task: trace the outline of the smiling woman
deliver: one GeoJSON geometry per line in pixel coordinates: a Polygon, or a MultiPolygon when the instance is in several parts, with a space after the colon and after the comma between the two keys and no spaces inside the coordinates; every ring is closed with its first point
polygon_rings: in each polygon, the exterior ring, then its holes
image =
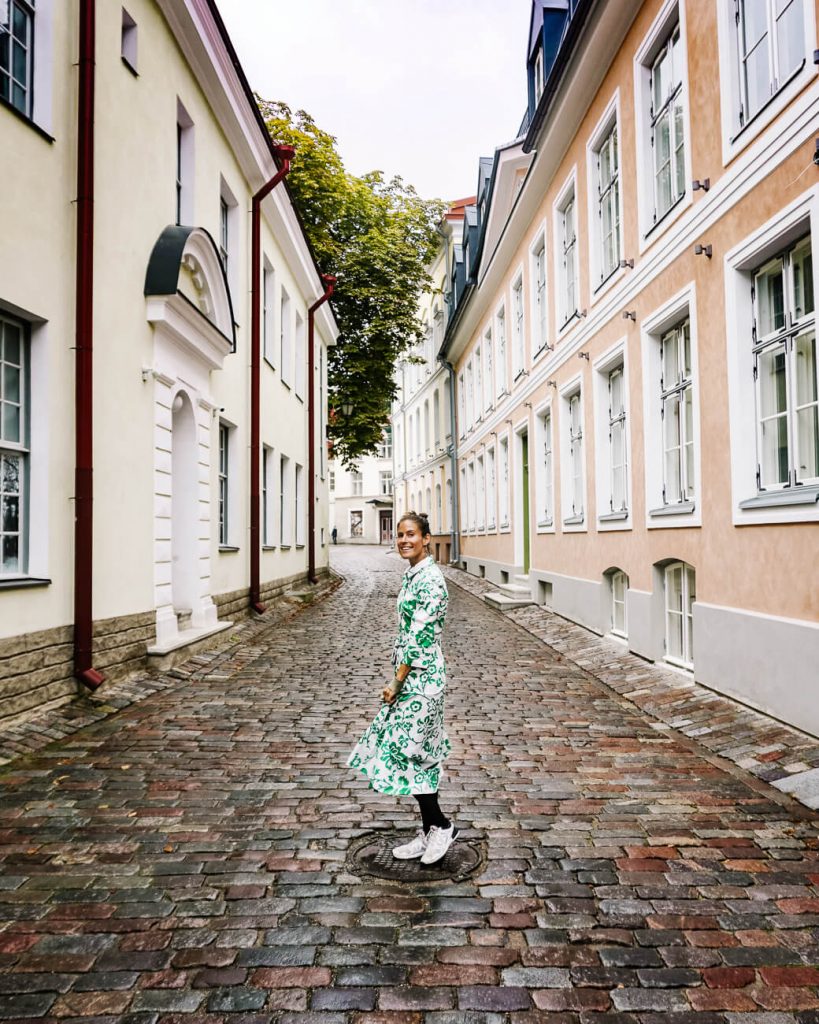
{"type": "Polygon", "coordinates": [[[422,828],[413,840],[392,850],[395,859],[418,859],[426,865],[442,860],[458,833],[454,825],[445,817],[437,803],[441,763],[451,751],[444,725],[446,670],[439,642],[447,611],[448,595],[444,578],[428,551],[430,531],[426,516],[409,511],[399,522],[396,533],[398,553],[409,562],[398,598],[399,631],[393,648],[394,679],[382,689],[382,707],[351,753],[347,763],[367,777],[373,790],[396,795],[413,795],[418,802],[422,817],[422,828]]]}

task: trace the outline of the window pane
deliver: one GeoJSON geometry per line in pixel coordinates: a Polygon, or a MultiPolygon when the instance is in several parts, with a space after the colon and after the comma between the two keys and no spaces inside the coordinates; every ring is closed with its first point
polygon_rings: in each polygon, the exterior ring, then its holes
{"type": "Polygon", "coordinates": [[[28,17],[22,8],[16,4],[12,3],[13,16],[12,23],[12,33],[15,39],[19,40],[25,44],[28,39],[28,17]]]}
{"type": "Polygon", "coordinates": [[[19,536],[11,535],[4,535],[2,541],[2,561],[0,568],[6,572],[20,572],[19,551],[19,536]]]}
{"type": "Polygon", "coordinates": [[[0,479],[0,489],[6,495],[18,495],[20,492],[20,458],[7,455],[0,460],[2,464],[2,476],[0,479]]]}
{"type": "Polygon", "coordinates": [[[694,482],[694,457],[693,404],[693,393],[692,388],[688,387],[683,394],[684,407],[685,445],[685,497],[689,499],[693,498],[695,493],[694,482]]]}
{"type": "Polygon", "coordinates": [[[819,478],[819,406],[817,402],[816,331],[812,331],[797,338],[795,342],[795,364],[797,399],[797,450],[798,454],[797,477],[800,481],[819,478]]]}
{"type": "Polygon", "coordinates": [[[667,109],[656,124],[654,144],[655,156],[655,171],[657,195],[657,211],[658,215],[665,213],[671,205],[671,170],[670,159],[671,149],[669,112],[667,109]]]}
{"type": "Polygon", "coordinates": [[[23,85],[27,85],[27,76],[26,71],[27,55],[25,50],[19,43],[15,42],[12,45],[12,73],[14,78],[23,85]]]}
{"type": "Polygon", "coordinates": [[[26,99],[23,87],[13,82],[11,93],[11,101],[13,106],[25,114],[26,111],[26,99]]]}
{"type": "MultiPolygon", "coordinates": [[[[9,56],[10,38],[8,33],[4,32],[0,32],[0,70],[8,71],[9,65],[9,56]]],[[[3,84],[7,89],[7,81],[3,79],[3,84]]]]}
{"type": "Polygon", "coordinates": [[[793,294],[794,316],[797,321],[814,312],[814,295],[812,263],[811,239],[808,237],[798,244],[793,251],[791,259],[793,271],[793,294]]]}
{"type": "Polygon", "coordinates": [[[805,55],[804,23],[802,8],[802,0],[776,0],[777,25],[776,38],[779,83],[783,81],[800,65],[805,55]]]}
{"type": "Polygon", "coordinates": [[[680,442],[680,420],[679,395],[673,395],[664,404],[665,462],[665,481],[666,503],[676,503],[682,499],[681,461],[680,442]]]}
{"type": "Polygon", "coordinates": [[[753,46],[761,41],[767,35],[767,0],[742,0],[742,19],[744,48],[742,52],[747,53],[753,46]]]}
{"type": "Polygon", "coordinates": [[[785,325],[783,270],[783,262],[780,258],[768,263],[757,275],[755,284],[757,297],[758,337],[763,338],[782,329],[785,325]]]}
{"type": "Polygon", "coordinates": [[[749,110],[748,114],[757,111],[770,96],[770,74],[768,48],[764,43],[758,46],[753,52],[749,54],[745,62],[745,83],[749,110]]]}
{"type": "Polygon", "coordinates": [[[662,366],[663,388],[667,390],[674,387],[679,381],[679,333],[676,328],[662,337],[662,366]]]}
{"type": "Polygon", "coordinates": [[[682,104],[678,101],[674,106],[675,174],[675,199],[681,197],[685,191],[684,141],[683,114],[682,104]]]}
{"type": "Polygon", "coordinates": [[[5,365],[2,395],[4,401],[18,403],[20,402],[20,372],[19,368],[9,365],[5,365]]]}
{"type": "Polygon", "coordinates": [[[3,403],[2,408],[2,422],[0,425],[0,435],[6,441],[18,443],[21,441],[20,426],[20,407],[18,406],[3,403]]]}
{"type": "Polygon", "coordinates": [[[0,521],[4,533],[11,532],[15,533],[19,531],[19,496],[4,496],[2,498],[2,514],[0,521]]]}
{"type": "Polygon", "coordinates": [[[777,346],[760,354],[758,365],[759,406],[761,426],[761,473],[763,486],[788,483],[787,389],[786,359],[784,346],[777,346]]]}
{"type": "Polygon", "coordinates": [[[654,67],[652,84],[653,86],[653,102],[655,110],[661,108],[670,90],[671,75],[670,60],[670,51],[666,47],[654,67]]]}

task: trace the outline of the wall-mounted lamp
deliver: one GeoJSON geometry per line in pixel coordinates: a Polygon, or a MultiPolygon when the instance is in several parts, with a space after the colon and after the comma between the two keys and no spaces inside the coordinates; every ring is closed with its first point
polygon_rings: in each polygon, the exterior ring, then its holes
{"type": "Polygon", "coordinates": [[[586,318],[587,316],[587,309],[584,308],[584,309],[580,311],[576,311],[579,318],[586,318]]]}
{"type": "Polygon", "coordinates": [[[619,268],[623,269],[627,268],[632,269],[634,268],[634,259],[622,259],[619,263],[619,268]]]}
{"type": "Polygon", "coordinates": [[[692,190],[695,191],[701,190],[707,192],[710,188],[710,178],[707,177],[703,179],[696,179],[692,181],[692,190]]]}
{"type": "Polygon", "coordinates": [[[548,343],[544,343],[539,351],[543,351],[554,352],[554,346],[548,343]]]}
{"type": "Polygon", "coordinates": [[[142,383],[147,383],[149,379],[153,376],[153,370],[151,367],[147,367],[143,366],[141,370],[142,383]]]}
{"type": "Polygon", "coordinates": [[[554,380],[547,380],[547,385],[556,389],[557,387],[557,382],[554,380]]]}
{"type": "Polygon", "coordinates": [[[589,362],[590,356],[588,352],[579,352],[578,354],[578,358],[588,360],[589,362]]]}
{"type": "Polygon", "coordinates": [[[531,409],[533,408],[532,403],[527,401],[523,403],[524,407],[531,409]]]}
{"type": "Polygon", "coordinates": [[[707,245],[696,244],[694,248],[694,255],[705,255],[708,259],[712,258],[712,245],[709,244],[707,245]]]}
{"type": "Polygon", "coordinates": [[[513,421],[511,420],[513,419],[505,419],[504,422],[511,425],[513,421]]]}
{"type": "Polygon", "coordinates": [[[623,319],[630,320],[636,322],[636,311],[623,311],[622,316],[623,319]]]}

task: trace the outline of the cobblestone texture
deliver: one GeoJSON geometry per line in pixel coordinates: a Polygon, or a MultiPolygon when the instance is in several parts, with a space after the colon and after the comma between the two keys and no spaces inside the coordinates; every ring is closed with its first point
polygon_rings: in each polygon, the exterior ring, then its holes
{"type": "Polygon", "coordinates": [[[451,677],[447,720],[454,747],[442,788],[442,803],[468,835],[485,838],[489,857],[481,875],[460,883],[399,884],[353,875],[345,861],[348,846],[366,830],[415,827],[415,802],[377,795],[343,766],[353,740],[375,711],[387,664],[401,564],[395,556],[361,548],[336,552],[346,584],[323,602],[247,639],[141,701],[6,767],[0,779],[0,1020],[152,1024],[233,1021],[284,1024],[656,1024],[817,1024],[819,1020],[819,820],[815,814],[676,731],[656,729],[657,721],[531,634],[454,585],[445,646],[451,677]]]}

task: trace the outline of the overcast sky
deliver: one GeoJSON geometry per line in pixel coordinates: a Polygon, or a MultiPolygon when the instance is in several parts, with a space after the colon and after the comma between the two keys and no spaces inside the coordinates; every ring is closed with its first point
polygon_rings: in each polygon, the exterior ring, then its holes
{"type": "Polygon", "coordinates": [[[456,199],[475,193],[479,158],[514,137],[526,108],[525,50],[531,0],[338,0],[217,0],[252,88],[263,96],[310,112],[320,127],[336,136],[347,169],[357,174],[376,169],[400,175],[426,198],[456,199]]]}

